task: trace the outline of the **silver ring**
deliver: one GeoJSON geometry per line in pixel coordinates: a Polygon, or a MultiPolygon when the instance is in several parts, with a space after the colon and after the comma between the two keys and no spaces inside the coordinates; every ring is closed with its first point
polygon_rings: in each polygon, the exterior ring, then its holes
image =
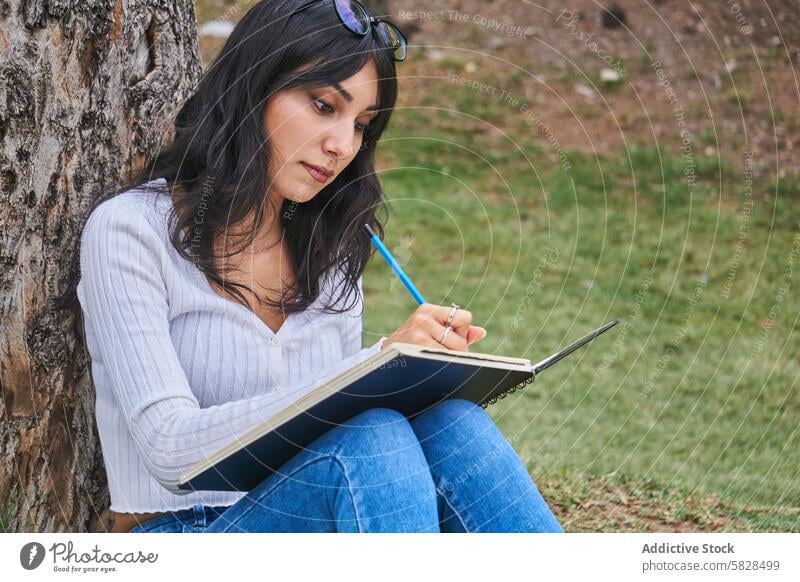
{"type": "Polygon", "coordinates": [[[455,314],[459,307],[456,303],[451,303],[451,309],[448,315],[447,321],[446,321],[445,325],[447,328],[451,324],[455,314]]]}
{"type": "Polygon", "coordinates": [[[444,344],[449,333],[452,328],[448,325],[446,325],[441,339],[437,341],[441,344],[444,344]]]}

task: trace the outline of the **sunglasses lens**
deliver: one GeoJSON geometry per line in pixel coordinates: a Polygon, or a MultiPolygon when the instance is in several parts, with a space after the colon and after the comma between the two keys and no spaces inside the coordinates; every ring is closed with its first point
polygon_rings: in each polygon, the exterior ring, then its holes
{"type": "Polygon", "coordinates": [[[405,38],[396,27],[387,22],[381,21],[377,27],[377,32],[380,38],[387,46],[394,47],[394,60],[401,61],[405,60],[407,52],[407,43],[405,38]]]}
{"type": "Polygon", "coordinates": [[[344,24],[348,29],[358,34],[366,34],[369,27],[370,16],[364,8],[359,2],[353,2],[349,0],[335,0],[336,9],[344,24]]]}

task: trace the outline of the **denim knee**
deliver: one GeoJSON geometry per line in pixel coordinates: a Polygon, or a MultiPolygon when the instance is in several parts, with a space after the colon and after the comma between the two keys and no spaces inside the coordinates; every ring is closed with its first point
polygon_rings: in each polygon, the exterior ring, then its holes
{"type": "Polygon", "coordinates": [[[420,448],[413,429],[408,420],[403,414],[395,410],[386,408],[373,408],[354,416],[339,427],[339,443],[340,451],[348,455],[355,453],[359,457],[372,456],[393,455],[399,453],[407,453],[411,450],[420,448]]]}
{"type": "Polygon", "coordinates": [[[364,426],[380,426],[396,424],[402,425],[403,421],[407,421],[406,417],[398,411],[393,409],[387,408],[375,407],[367,410],[353,417],[345,423],[345,426],[351,425],[364,426]]]}
{"type": "Polygon", "coordinates": [[[439,402],[426,412],[458,419],[466,415],[479,413],[480,415],[486,414],[484,409],[480,406],[469,400],[461,398],[452,398],[439,402]]]}
{"type": "Polygon", "coordinates": [[[440,402],[416,417],[412,422],[413,428],[420,440],[435,436],[441,432],[455,429],[460,425],[463,430],[465,423],[475,426],[486,428],[494,425],[493,421],[482,407],[466,399],[452,398],[440,402]]]}

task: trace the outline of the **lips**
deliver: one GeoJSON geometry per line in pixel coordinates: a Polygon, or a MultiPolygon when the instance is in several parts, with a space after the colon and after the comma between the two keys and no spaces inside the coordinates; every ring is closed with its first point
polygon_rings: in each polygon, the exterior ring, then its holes
{"type": "Polygon", "coordinates": [[[301,163],[315,180],[321,183],[326,182],[333,175],[332,171],[321,167],[301,162],[301,163]]]}

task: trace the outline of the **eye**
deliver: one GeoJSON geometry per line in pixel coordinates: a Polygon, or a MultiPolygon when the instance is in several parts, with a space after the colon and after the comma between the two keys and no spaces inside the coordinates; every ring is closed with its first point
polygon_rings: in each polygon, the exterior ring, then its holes
{"type": "MultiPolygon", "coordinates": [[[[312,97],[312,102],[317,110],[321,113],[331,113],[334,111],[333,107],[321,99],[312,97]]],[[[366,132],[370,125],[368,124],[355,123],[356,131],[362,134],[366,132]]]]}
{"type": "Polygon", "coordinates": [[[312,98],[312,101],[318,111],[322,111],[327,113],[329,112],[333,112],[333,108],[323,100],[315,98],[312,98]],[[320,103],[323,107],[321,108],[316,105],[320,103]]]}

